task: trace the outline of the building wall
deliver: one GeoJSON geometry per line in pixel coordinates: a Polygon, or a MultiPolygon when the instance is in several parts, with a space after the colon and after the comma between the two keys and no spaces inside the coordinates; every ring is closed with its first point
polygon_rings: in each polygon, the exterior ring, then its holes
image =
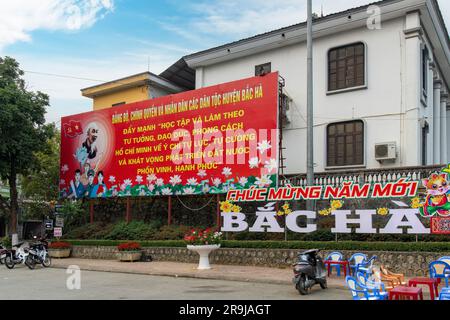
{"type": "MultiPolygon", "coordinates": [[[[362,119],[365,123],[365,139],[366,167],[371,169],[404,166],[421,166],[421,132],[419,120],[421,109],[419,96],[420,82],[420,37],[406,38],[404,32],[407,23],[405,17],[390,21],[383,21],[382,30],[370,30],[362,28],[317,39],[314,43],[314,142],[315,147],[314,156],[317,172],[322,172],[326,169],[326,128],[329,123],[357,119],[362,119]],[[328,78],[327,69],[328,51],[332,48],[361,41],[366,44],[367,89],[327,95],[328,78]],[[399,156],[395,162],[382,164],[375,160],[375,143],[396,142],[399,156]]],[[[272,62],[272,71],[278,71],[286,81],[285,91],[293,100],[289,114],[292,123],[284,130],[284,139],[287,173],[306,172],[306,103],[307,99],[306,54],[306,42],[234,60],[197,69],[197,87],[208,86],[253,76],[255,65],[272,62]]],[[[432,155],[433,137],[429,136],[428,152],[432,155]]],[[[429,92],[433,92],[432,73],[430,69],[430,88],[429,92]]],[[[421,22],[412,18],[409,25],[421,22]]],[[[432,93],[427,104],[433,105],[432,93]]],[[[431,108],[424,108],[429,112],[431,108]]]]}
{"type": "Polygon", "coordinates": [[[94,110],[99,110],[109,108],[113,105],[119,103],[124,102],[127,104],[150,99],[148,86],[144,85],[139,87],[131,88],[100,96],[94,98],[93,101],[94,110]]]}
{"type": "Polygon", "coordinates": [[[447,161],[450,162],[450,111],[448,107],[447,106],[447,111],[446,113],[447,117],[446,122],[447,120],[447,161]]]}
{"type": "Polygon", "coordinates": [[[158,98],[164,96],[166,96],[172,94],[172,93],[165,89],[155,86],[151,86],[150,89],[150,95],[152,99],[154,98],[158,98]]]}

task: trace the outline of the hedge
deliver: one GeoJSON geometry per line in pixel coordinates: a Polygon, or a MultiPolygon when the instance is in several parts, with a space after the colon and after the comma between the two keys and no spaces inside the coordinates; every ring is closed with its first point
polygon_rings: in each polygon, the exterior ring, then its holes
{"type": "MultiPolygon", "coordinates": [[[[352,241],[332,242],[280,241],[224,241],[221,248],[238,248],[261,249],[306,249],[338,250],[361,251],[383,251],[406,252],[450,252],[450,242],[397,242],[356,242],[352,241]]],[[[68,242],[75,246],[115,246],[128,241],[89,240],[71,240],[66,242],[68,242]]],[[[136,241],[143,247],[153,248],[158,247],[186,247],[185,241],[136,241]]]]}

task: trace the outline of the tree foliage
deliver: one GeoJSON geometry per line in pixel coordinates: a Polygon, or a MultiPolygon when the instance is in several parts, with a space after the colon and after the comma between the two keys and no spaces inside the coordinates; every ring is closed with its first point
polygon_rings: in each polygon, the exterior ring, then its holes
{"type": "Polygon", "coordinates": [[[16,228],[18,205],[17,179],[18,175],[26,175],[38,169],[37,153],[42,152],[48,152],[49,148],[48,141],[54,132],[54,125],[45,125],[45,118],[46,108],[49,104],[49,97],[45,93],[28,91],[23,77],[24,73],[16,60],[10,57],[0,58],[0,177],[8,180],[10,188],[10,199],[0,198],[0,207],[7,212],[11,219],[11,231],[15,234],[16,228]]]}
{"type": "Polygon", "coordinates": [[[44,151],[35,152],[35,159],[36,163],[34,164],[35,170],[31,171],[28,175],[23,175],[21,181],[22,191],[25,198],[38,202],[46,202],[57,201],[59,190],[60,141],[60,135],[58,131],[55,131],[55,134],[48,141],[48,148],[44,151]]]}

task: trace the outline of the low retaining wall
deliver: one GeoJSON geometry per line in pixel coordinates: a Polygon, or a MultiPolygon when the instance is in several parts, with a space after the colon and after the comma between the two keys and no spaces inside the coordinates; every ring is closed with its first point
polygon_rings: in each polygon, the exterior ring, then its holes
{"type": "MultiPolygon", "coordinates": [[[[216,251],[211,254],[210,259],[211,263],[226,265],[242,265],[283,268],[290,268],[292,264],[296,261],[296,256],[302,250],[262,249],[232,249],[224,248],[216,251]]],[[[436,260],[440,257],[450,255],[450,253],[443,253],[439,254],[435,253],[417,252],[364,252],[370,256],[375,255],[378,257],[377,264],[382,264],[392,271],[405,274],[407,276],[427,276],[429,263],[436,260]]],[[[150,255],[154,261],[166,261],[173,262],[194,263],[198,263],[198,255],[184,248],[144,248],[144,253],[143,257],[150,255]]],[[[113,260],[117,259],[117,249],[113,247],[74,246],[72,252],[72,257],[76,258],[93,259],[113,260]]],[[[357,251],[341,251],[346,258],[350,258],[357,251]]],[[[324,251],[320,255],[325,256],[330,252],[324,251]]]]}

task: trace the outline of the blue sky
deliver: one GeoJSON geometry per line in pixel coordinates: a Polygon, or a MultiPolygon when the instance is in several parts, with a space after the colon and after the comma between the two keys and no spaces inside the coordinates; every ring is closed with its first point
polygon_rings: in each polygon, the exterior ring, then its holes
{"type": "MultiPolygon", "coordinates": [[[[160,73],[184,55],[246,37],[303,21],[306,17],[306,1],[298,0],[151,0],[0,0],[0,56],[9,55],[17,59],[26,72],[26,79],[30,89],[43,91],[51,96],[51,105],[48,110],[47,121],[58,122],[61,116],[89,111],[91,107],[91,100],[81,97],[79,89],[147,70],[150,61],[150,71],[160,73]],[[69,77],[60,77],[38,74],[32,72],[62,75],[69,77]],[[87,79],[93,80],[75,79],[71,77],[87,79]]],[[[315,11],[320,12],[322,4],[325,15],[372,2],[368,0],[314,0],[315,11]]],[[[450,25],[450,0],[439,0],[447,25],[450,25]]]]}

